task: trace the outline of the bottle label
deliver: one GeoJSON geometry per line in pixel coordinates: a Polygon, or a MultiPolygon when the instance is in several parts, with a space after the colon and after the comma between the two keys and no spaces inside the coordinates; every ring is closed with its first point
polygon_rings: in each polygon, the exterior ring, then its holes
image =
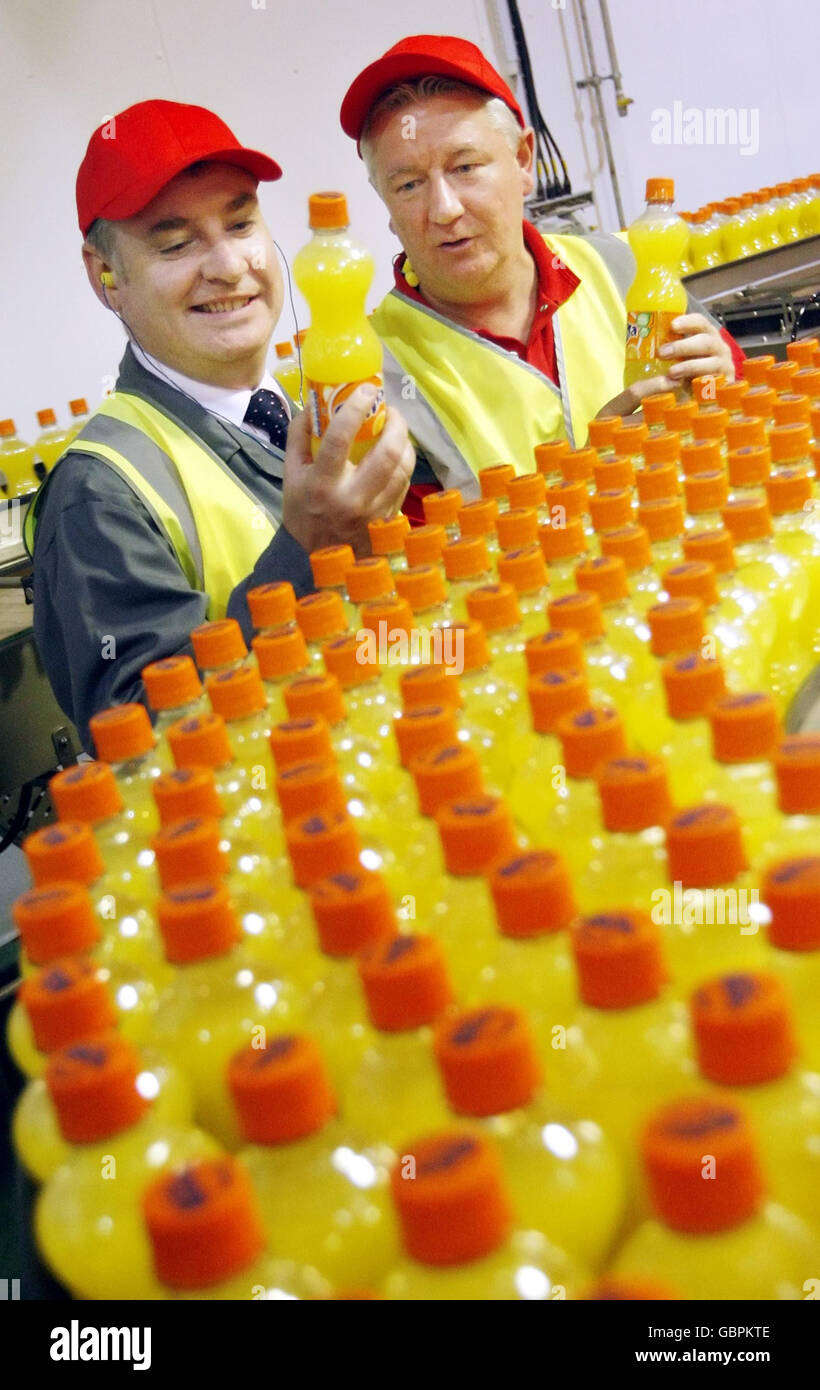
{"type": "Polygon", "coordinates": [[[383,429],[386,416],[386,406],[382,374],[375,374],[371,377],[358,381],[330,384],[307,380],[308,406],[311,417],[311,427],[314,437],[321,439],[326,433],[332,418],[361,384],[373,384],[377,389],[377,394],[369,412],[355,438],[355,443],[367,446],[373,443],[383,429]]]}
{"type": "Polygon", "coordinates": [[[633,312],[628,310],[627,317],[625,357],[628,363],[646,363],[657,358],[660,347],[666,343],[677,339],[678,335],[671,330],[671,322],[679,316],[677,312],[661,311],[633,312]]]}

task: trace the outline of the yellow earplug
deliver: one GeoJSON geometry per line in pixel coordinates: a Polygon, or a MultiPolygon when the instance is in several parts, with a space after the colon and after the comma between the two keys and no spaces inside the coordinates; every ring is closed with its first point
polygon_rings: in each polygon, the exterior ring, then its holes
{"type": "Polygon", "coordinates": [[[418,277],[412,267],[409,257],[405,257],[402,273],[409,286],[414,287],[418,287],[420,282],[418,277]]]}
{"type": "Polygon", "coordinates": [[[110,271],[103,271],[100,276],[100,284],[107,288],[114,288],[115,286],[113,275],[110,271]]]}

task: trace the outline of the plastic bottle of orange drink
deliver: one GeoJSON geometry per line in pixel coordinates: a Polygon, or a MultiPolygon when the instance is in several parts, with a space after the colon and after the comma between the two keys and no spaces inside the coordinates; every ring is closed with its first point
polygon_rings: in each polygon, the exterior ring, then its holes
{"type": "Polygon", "coordinates": [[[820,1014],[817,1008],[817,1000],[820,989],[820,856],[806,855],[781,859],[769,865],[761,881],[760,895],[766,911],[767,946],[764,961],[765,968],[778,975],[786,984],[793,1009],[804,1063],[815,1070],[820,1069],[820,1014]]]}
{"type": "Polygon", "coordinates": [[[34,443],[35,452],[40,462],[36,467],[41,477],[49,472],[65,450],[72,437],[71,427],[58,426],[55,413],[52,407],[37,411],[37,417],[41,430],[34,443]]]}
{"type": "Polygon", "coordinates": [[[105,861],[109,877],[117,883],[112,889],[123,904],[129,901],[140,903],[156,891],[156,881],[153,869],[153,853],[150,848],[150,837],[146,825],[125,808],[112,768],[106,763],[91,761],[72,766],[52,778],[49,787],[61,821],[85,822],[92,827],[97,845],[105,861]]]}
{"type": "Polygon", "coordinates": [[[666,768],[661,757],[649,754],[642,756],[625,756],[609,760],[600,767],[597,778],[603,828],[592,827],[588,843],[588,856],[585,868],[577,877],[577,891],[584,913],[602,911],[613,902],[627,906],[646,907],[654,890],[665,881],[664,825],[671,814],[671,801],[666,768]]]}
{"type": "Polygon", "coordinates": [[[8,498],[22,497],[37,490],[39,482],[35,469],[35,451],[33,446],[17,437],[15,424],[12,419],[0,420],[0,490],[8,498]]]}
{"type": "Polygon", "coordinates": [[[351,448],[351,459],[357,463],[381,432],[386,416],[382,371],[383,356],[381,345],[365,314],[365,298],[373,277],[374,265],[371,254],[350,236],[346,195],[334,192],[313,194],[309,200],[309,219],[313,238],[294,258],[293,275],[311,310],[311,324],[301,350],[314,454],[333,416],[360,384],[367,382],[375,388],[372,406],[351,448]]]}
{"type": "Polygon", "coordinates": [[[158,738],[162,736],[170,725],[178,719],[195,716],[208,710],[209,704],[192,659],[186,655],[175,655],[150,664],[142,669],[141,674],[149,702],[157,717],[154,723],[155,732],[158,738]]]}
{"type": "Polygon", "coordinates": [[[647,179],[646,192],[647,208],[628,228],[628,237],[636,262],[636,276],[626,295],[627,331],[624,385],[628,387],[651,376],[664,374],[668,364],[658,356],[659,348],[674,337],[670,324],[672,319],[686,312],[687,296],[679,276],[680,263],[689,235],[686,225],[673,211],[674,183],[671,179],[647,179]]]}

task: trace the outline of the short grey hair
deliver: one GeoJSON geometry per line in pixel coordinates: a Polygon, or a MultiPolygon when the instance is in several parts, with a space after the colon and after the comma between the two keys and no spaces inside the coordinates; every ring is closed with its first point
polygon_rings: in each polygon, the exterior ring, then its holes
{"type": "Polygon", "coordinates": [[[117,221],[97,217],[91,225],[85,237],[85,241],[107,262],[113,266],[118,273],[122,275],[122,264],[119,247],[117,243],[117,221]]]}
{"type": "Polygon", "coordinates": [[[501,98],[491,95],[483,89],[459,80],[440,75],[429,75],[395,85],[381,94],[370,110],[359,138],[359,147],[371,181],[374,182],[374,148],[371,132],[376,121],[382,114],[399,110],[433,96],[456,94],[480,98],[492,123],[507,140],[513,151],[517,151],[523,130],[512,110],[501,98]]]}

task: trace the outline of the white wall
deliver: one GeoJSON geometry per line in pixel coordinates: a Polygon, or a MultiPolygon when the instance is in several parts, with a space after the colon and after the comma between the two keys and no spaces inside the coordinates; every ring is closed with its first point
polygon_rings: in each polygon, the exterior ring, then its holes
{"type": "MultiPolygon", "coordinates": [[[[506,4],[482,0],[415,0],[411,8],[385,0],[359,0],[355,7],[330,0],[32,0],[5,0],[0,14],[0,80],[4,111],[1,173],[4,213],[0,235],[4,315],[0,348],[0,416],[13,415],[28,438],[36,433],[35,409],[50,404],[64,417],[68,398],[82,393],[97,403],[121,354],[122,332],[91,295],[81,265],[74,202],[74,177],[92,129],[116,111],[151,96],[204,104],[218,111],[244,142],[269,152],[284,166],[285,177],[260,195],[272,229],[289,259],[306,238],[306,199],[314,189],[339,186],[348,191],[355,230],[374,250],[378,266],[373,299],[391,283],[390,259],[397,246],[352,145],[338,127],[338,106],[353,74],[409,31],[458,33],[479,43],[498,67],[512,71],[506,4]]],[[[611,14],[626,92],[636,99],[627,118],[617,118],[610,83],[604,89],[627,219],[638,211],[647,174],[670,173],[678,182],[680,207],[814,170],[820,163],[816,147],[816,59],[820,8],[814,0],[710,0],[611,0],[611,14]],[[653,145],[651,112],[677,99],[685,106],[759,108],[760,151],[743,157],[737,148],[653,145]]],[[[600,226],[617,223],[590,94],[575,91],[574,81],[583,74],[575,0],[519,0],[535,68],[542,109],[567,159],[575,188],[593,187],[600,226]]],[[[587,0],[600,71],[607,70],[597,0],[587,0]]],[[[277,337],[294,332],[287,304],[277,337]]]]}

